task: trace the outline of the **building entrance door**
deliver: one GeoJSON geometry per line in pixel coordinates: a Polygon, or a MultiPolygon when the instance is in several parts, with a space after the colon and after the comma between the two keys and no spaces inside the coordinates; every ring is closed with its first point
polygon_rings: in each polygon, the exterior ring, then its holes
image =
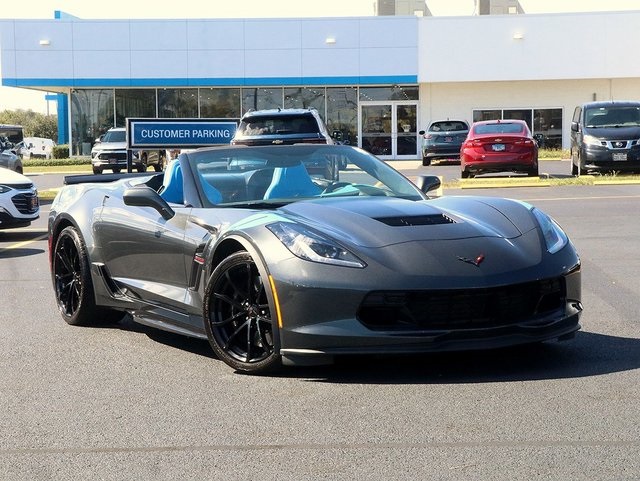
{"type": "Polygon", "coordinates": [[[418,159],[417,111],[418,102],[382,101],[374,102],[361,102],[359,120],[359,136],[360,142],[359,146],[384,160],[405,159],[418,159]]]}

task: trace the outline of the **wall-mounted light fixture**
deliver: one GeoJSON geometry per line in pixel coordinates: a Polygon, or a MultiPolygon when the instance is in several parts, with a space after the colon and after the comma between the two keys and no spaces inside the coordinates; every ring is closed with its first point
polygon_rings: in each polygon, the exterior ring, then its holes
{"type": "Polygon", "coordinates": [[[49,46],[51,43],[49,39],[42,39],[39,41],[39,45],[42,46],[49,46]]]}
{"type": "Polygon", "coordinates": [[[515,32],[513,35],[513,39],[517,40],[521,40],[524,39],[524,33],[520,32],[515,32]]]}
{"type": "Polygon", "coordinates": [[[325,43],[328,44],[335,44],[336,42],[336,41],[335,37],[328,37],[325,39],[325,43]]]}

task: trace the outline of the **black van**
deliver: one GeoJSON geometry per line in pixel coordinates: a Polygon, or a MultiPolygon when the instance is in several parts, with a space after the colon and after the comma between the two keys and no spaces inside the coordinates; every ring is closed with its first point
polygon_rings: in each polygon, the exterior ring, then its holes
{"type": "Polygon", "coordinates": [[[625,171],[640,171],[640,101],[599,101],[582,104],[575,109],[571,125],[571,147],[572,175],[578,175],[592,171],[602,172],[625,171]]]}

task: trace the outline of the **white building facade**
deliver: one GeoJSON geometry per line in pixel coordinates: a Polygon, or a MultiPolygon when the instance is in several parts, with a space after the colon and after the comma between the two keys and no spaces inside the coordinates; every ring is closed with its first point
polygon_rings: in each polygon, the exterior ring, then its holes
{"type": "Polygon", "coordinates": [[[543,133],[549,147],[568,148],[571,117],[575,105],[592,99],[640,99],[640,65],[633,52],[640,52],[640,11],[625,12],[451,17],[374,17],[271,19],[96,20],[61,18],[50,20],[0,20],[0,56],[2,85],[58,92],[60,143],[70,143],[72,155],[86,155],[94,139],[109,127],[124,126],[126,117],[217,118],[237,119],[249,109],[280,107],[317,107],[332,132],[339,132],[346,139],[387,159],[419,159],[419,133],[432,119],[457,118],[470,121],[493,118],[524,118],[535,133],[543,133]]]}

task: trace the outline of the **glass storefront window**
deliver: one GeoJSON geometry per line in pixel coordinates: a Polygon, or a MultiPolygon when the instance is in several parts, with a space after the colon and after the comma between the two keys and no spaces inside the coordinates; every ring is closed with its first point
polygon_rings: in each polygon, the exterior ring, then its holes
{"type": "Polygon", "coordinates": [[[473,122],[492,120],[498,120],[502,118],[502,110],[473,110],[473,122]]]}
{"type": "Polygon", "coordinates": [[[241,108],[240,95],[240,88],[199,88],[200,116],[203,118],[222,118],[235,119],[240,117],[241,108]]]}
{"type": "Polygon", "coordinates": [[[356,146],[358,145],[357,128],[358,130],[358,99],[356,87],[328,87],[326,90],[326,122],[327,128],[330,134],[345,143],[356,146]]]}
{"type": "Polygon", "coordinates": [[[156,93],[155,89],[117,89],[115,92],[116,127],[126,127],[126,117],[135,118],[156,118],[156,93]]]}
{"type": "Polygon", "coordinates": [[[283,104],[283,88],[242,88],[242,113],[245,113],[251,109],[256,110],[279,108],[282,108],[283,104]]]}
{"type": "Polygon", "coordinates": [[[541,140],[539,141],[540,147],[551,149],[562,149],[562,108],[554,108],[552,109],[534,109],[534,126],[533,130],[535,134],[542,134],[541,140]]]}
{"type": "Polygon", "coordinates": [[[526,122],[528,126],[531,131],[533,130],[532,121],[532,109],[505,109],[503,112],[503,119],[509,119],[522,120],[526,122]]]}
{"type": "Polygon", "coordinates": [[[533,135],[542,134],[539,138],[539,145],[541,148],[554,149],[562,149],[562,118],[563,116],[561,108],[553,108],[549,109],[505,109],[473,110],[473,122],[485,120],[512,119],[518,119],[526,121],[533,135]]]}
{"type": "Polygon", "coordinates": [[[284,108],[315,108],[324,120],[325,116],[325,89],[322,87],[301,87],[299,88],[284,88],[284,108]]]}
{"type": "Polygon", "coordinates": [[[84,89],[72,91],[70,100],[71,120],[71,136],[70,155],[79,156],[89,156],[92,146],[96,139],[106,132],[110,128],[114,127],[114,89],[84,89]]]}
{"type": "Polygon", "coordinates": [[[158,89],[158,117],[163,118],[198,118],[198,89],[194,88],[186,89],[178,89],[169,88],[165,89],[158,89]]]}
{"type": "Polygon", "coordinates": [[[418,86],[397,86],[380,87],[360,87],[360,101],[376,101],[393,100],[397,101],[418,100],[419,96],[418,86]]]}

